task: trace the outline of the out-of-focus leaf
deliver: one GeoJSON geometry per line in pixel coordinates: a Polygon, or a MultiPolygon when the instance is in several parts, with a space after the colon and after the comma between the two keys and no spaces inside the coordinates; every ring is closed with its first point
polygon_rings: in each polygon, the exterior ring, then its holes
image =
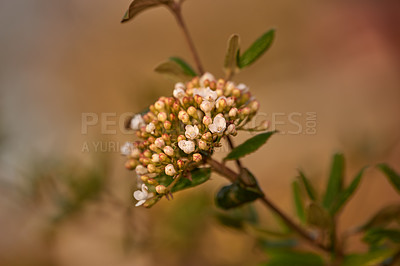
{"type": "MultiPolygon", "coordinates": [[[[171,192],[178,192],[178,191],[197,186],[205,182],[210,179],[211,173],[211,168],[197,168],[191,172],[191,180],[188,178],[183,178],[176,183],[171,190],[171,192]]],[[[173,178],[164,174],[164,175],[157,176],[156,179],[160,184],[167,186],[173,181],[173,178]]]]}
{"type": "Polygon", "coordinates": [[[252,225],[256,225],[258,222],[258,215],[256,210],[252,204],[248,204],[237,208],[222,212],[217,212],[215,216],[218,221],[225,226],[240,230],[244,229],[245,225],[247,224],[252,225]]]}
{"type": "Polygon", "coordinates": [[[400,192],[400,175],[397,173],[390,167],[386,164],[379,164],[378,166],[381,171],[385,174],[389,181],[392,185],[397,191],[399,194],[400,192]]]}
{"type": "Polygon", "coordinates": [[[332,165],[330,175],[322,205],[327,209],[330,209],[333,203],[341,192],[342,190],[344,171],[344,158],[343,154],[337,154],[333,155],[332,165]]]}
{"type": "Polygon", "coordinates": [[[337,199],[333,204],[330,210],[331,215],[335,215],[335,213],[339,211],[349,199],[353,194],[357,188],[361,180],[365,169],[363,168],[357,175],[349,186],[344,190],[340,193],[337,199]]]}
{"type": "Polygon", "coordinates": [[[286,238],[288,239],[274,239],[276,240],[268,239],[262,239],[258,241],[258,245],[269,254],[271,250],[283,249],[285,250],[293,248],[296,246],[297,246],[298,242],[296,239],[290,238],[286,238]]]}
{"type": "Polygon", "coordinates": [[[362,230],[367,230],[371,228],[380,227],[386,226],[388,224],[394,220],[398,219],[399,216],[400,218],[400,205],[391,205],[385,207],[376,213],[366,224],[361,227],[362,230]]]}
{"type": "Polygon", "coordinates": [[[254,42],[239,58],[239,65],[238,63],[239,68],[243,68],[251,64],[255,61],[265,52],[266,52],[271,45],[273,41],[275,33],[275,29],[271,29],[265,33],[254,42]]]}
{"type": "Polygon", "coordinates": [[[400,232],[399,230],[391,229],[377,228],[373,228],[375,229],[368,230],[363,238],[363,241],[370,244],[371,245],[375,245],[382,241],[382,240],[387,239],[395,243],[400,243],[400,232]]]}
{"type": "Polygon", "coordinates": [[[169,61],[164,62],[157,66],[155,69],[156,72],[162,74],[175,81],[186,81],[191,80],[193,76],[192,74],[188,74],[187,69],[184,69],[181,64],[177,63],[179,62],[169,60],[169,61]]]}
{"type": "Polygon", "coordinates": [[[326,229],[330,228],[332,223],[331,218],[327,210],[326,210],[316,203],[311,203],[308,208],[306,213],[307,217],[307,223],[322,229],[326,229]]]}
{"type": "Polygon", "coordinates": [[[228,43],[228,45],[225,57],[224,65],[224,69],[227,77],[229,77],[237,71],[238,65],[238,55],[240,47],[240,40],[239,35],[235,34],[234,34],[230,36],[228,43]]]}
{"type": "Polygon", "coordinates": [[[301,193],[300,188],[300,187],[297,181],[294,181],[292,184],[292,189],[295,206],[297,215],[302,223],[304,223],[306,219],[305,215],[304,204],[301,193]]]}
{"type": "Polygon", "coordinates": [[[344,261],[343,266],[371,266],[378,265],[387,259],[391,257],[396,253],[396,249],[384,249],[380,250],[375,250],[368,253],[362,254],[353,254],[346,256],[344,261]]]}
{"type": "Polygon", "coordinates": [[[238,159],[247,155],[255,151],[259,148],[264,144],[265,144],[270,137],[278,131],[269,131],[271,132],[262,133],[255,136],[247,140],[246,141],[235,148],[223,159],[226,160],[231,160],[238,159]]]}
{"type": "Polygon", "coordinates": [[[238,207],[244,204],[255,200],[264,195],[257,189],[246,187],[239,183],[234,183],[224,187],[220,189],[216,196],[215,200],[217,206],[223,209],[229,209],[238,207]]]}
{"type": "Polygon", "coordinates": [[[316,201],[317,198],[316,193],[314,188],[309,180],[302,171],[299,170],[299,178],[302,183],[304,186],[308,196],[311,201],[316,201]]]}
{"type": "Polygon", "coordinates": [[[259,265],[266,266],[323,266],[324,262],[322,258],[318,255],[314,253],[305,252],[291,251],[281,251],[277,252],[269,252],[268,254],[270,257],[269,261],[259,265]]]}
{"type": "Polygon", "coordinates": [[[172,61],[173,61],[180,65],[180,66],[186,75],[193,77],[197,76],[197,74],[189,64],[181,58],[177,57],[170,57],[169,60],[172,61]]]}
{"type": "Polygon", "coordinates": [[[121,23],[125,23],[133,18],[138,14],[149,8],[154,7],[161,5],[170,3],[173,0],[133,0],[130,5],[128,9],[125,13],[121,21],[121,23]]]}

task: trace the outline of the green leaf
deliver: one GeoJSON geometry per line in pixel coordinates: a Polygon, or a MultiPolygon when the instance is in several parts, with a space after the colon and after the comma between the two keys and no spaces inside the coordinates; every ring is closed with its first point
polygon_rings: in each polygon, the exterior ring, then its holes
{"type": "Polygon", "coordinates": [[[243,68],[251,64],[255,61],[265,52],[266,52],[271,45],[273,41],[275,33],[275,29],[271,29],[265,33],[254,42],[239,58],[239,65],[238,63],[239,68],[243,68]]]}
{"type": "Polygon", "coordinates": [[[233,160],[238,159],[247,155],[255,151],[259,148],[264,144],[265,144],[270,137],[278,131],[269,131],[271,132],[262,133],[255,136],[245,141],[245,142],[238,146],[229,153],[224,159],[225,160],[233,160]]]}
{"type": "MultiPolygon", "coordinates": [[[[172,193],[174,193],[185,189],[194,187],[199,185],[209,180],[209,179],[211,175],[211,168],[197,168],[191,172],[191,180],[188,178],[183,178],[176,183],[171,190],[172,193]]],[[[164,174],[159,176],[155,178],[160,184],[167,186],[173,181],[173,178],[164,174]]]]}
{"type": "Polygon", "coordinates": [[[323,266],[324,262],[322,258],[318,255],[314,253],[307,252],[287,251],[281,251],[277,252],[269,252],[270,257],[269,261],[259,265],[268,266],[323,266]]]}
{"type": "Polygon", "coordinates": [[[197,74],[193,69],[187,62],[182,59],[178,57],[170,57],[169,60],[172,61],[173,61],[180,65],[180,66],[186,75],[193,77],[197,76],[197,74]]]}
{"type": "Polygon", "coordinates": [[[333,157],[331,171],[325,194],[323,201],[323,206],[327,209],[331,208],[331,207],[333,203],[341,192],[342,190],[343,179],[344,173],[344,158],[343,154],[335,154],[333,157]]]}
{"type": "Polygon", "coordinates": [[[121,21],[121,23],[125,23],[133,18],[138,14],[149,8],[158,6],[163,4],[167,4],[171,2],[173,0],[133,0],[130,5],[128,9],[125,13],[121,21]]]}
{"type": "Polygon", "coordinates": [[[311,183],[308,179],[304,174],[303,172],[299,170],[299,178],[304,186],[309,198],[310,198],[311,201],[316,201],[316,199],[317,199],[315,190],[311,183]]]}
{"type": "Polygon", "coordinates": [[[233,75],[232,74],[236,73],[238,66],[238,55],[240,47],[240,39],[238,35],[234,34],[230,36],[228,43],[228,45],[225,57],[224,65],[224,69],[227,77],[231,77],[233,75]]]}
{"type": "Polygon", "coordinates": [[[178,63],[176,60],[174,61],[169,60],[169,61],[164,62],[157,66],[155,69],[156,72],[162,74],[166,75],[166,76],[175,81],[187,81],[192,79],[193,75],[188,73],[188,70],[183,67],[182,64],[178,63]]]}
{"type": "Polygon", "coordinates": [[[298,242],[297,240],[292,238],[280,239],[275,239],[273,240],[269,238],[270,239],[262,239],[258,241],[258,245],[268,254],[270,254],[271,250],[277,250],[282,249],[280,250],[285,250],[293,248],[297,246],[298,242]]]}
{"type": "Polygon", "coordinates": [[[319,205],[315,203],[311,203],[308,207],[306,214],[307,214],[307,223],[322,229],[328,229],[332,226],[332,221],[330,216],[326,209],[323,208],[319,205]]]}
{"type": "Polygon", "coordinates": [[[357,175],[349,186],[345,190],[341,192],[337,199],[333,204],[330,210],[331,215],[333,215],[339,211],[349,199],[353,194],[357,188],[361,180],[365,169],[363,168],[357,175]]]}
{"type": "Polygon", "coordinates": [[[223,209],[229,209],[238,207],[244,204],[255,200],[264,195],[257,189],[249,187],[245,187],[239,183],[234,183],[227,186],[222,187],[216,196],[215,200],[217,206],[223,209]]]}
{"type": "Polygon", "coordinates": [[[385,239],[387,239],[395,243],[400,243],[400,232],[399,230],[391,229],[377,228],[373,228],[375,229],[368,230],[363,238],[363,241],[370,244],[371,245],[375,245],[384,240],[385,239]]]}
{"type": "Polygon", "coordinates": [[[400,205],[390,205],[385,207],[375,214],[366,224],[361,227],[362,230],[367,230],[371,228],[377,227],[381,227],[385,226],[394,220],[398,219],[399,216],[400,218],[400,205]]]}
{"type": "Polygon", "coordinates": [[[390,167],[386,164],[379,164],[378,166],[382,172],[386,175],[389,181],[392,185],[397,191],[399,194],[400,192],[400,175],[397,173],[390,167]]]}
{"type": "Polygon", "coordinates": [[[304,206],[303,200],[301,194],[300,187],[297,181],[294,181],[292,184],[292,188],[294,201],[296,209],[296,212],[301,222],[304,223],[306,220],[304,206]]]}
{"type": "Polygon", "coordinates": [[[244,228],[246,224],[255,225],[258,223],[258,215],[256,210],[252,204],[248,204],[240,207],[223,212],[218,212],[215,214],[215,218],[219,221],[218,222],[225,226],[240,230],[244,229],[244,228]]]}
{"type": "Polygon", "coordinates": [[[353,254],[345,257],[344,263],[341,265],[346,266],[369,266],[378,265],[387,259],[393,256],[396,252],[396,250],[392,249],[383,249],[381,250],[375,250],[365,254],[353,254]]]}

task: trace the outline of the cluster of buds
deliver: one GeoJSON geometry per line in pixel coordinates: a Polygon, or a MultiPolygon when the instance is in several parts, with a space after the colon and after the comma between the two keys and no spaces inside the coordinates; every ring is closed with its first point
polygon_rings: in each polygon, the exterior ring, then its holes
{"type": "Polygon", "coordinates": [[[133,142],[127,142],[121,149],[121,153],[128,158],[125,165],[127,169],[136,171],[141,189],[135,192],[134,196],[140,206],[149,198],[155,195],[147,191],[154,191],[158,195],[167,195],[172,187],[159,183],[162,176],[164,181],[166,176],[170,179],[172,184],[176,184],[172,179],[181,178],[190,178],[189,172],[204,163],[207,156],[211,156],[215,148],[220,146],[221,139],[228,135],[236,135],[238,129],[242,129],[255,115],[259,108],[259,102],[253,98],[247,86],[243,84],[237,85],[233,82],[222,79],[217,80],[210,73],[206,73],[201,77],[196,77],[185,84],[181,83],[175,84],[172,97],[160,97],[154,104],[150,105],[148,112],[135,115],[130,122],[130,128],[134,130],[140,140],[133,142]]]}

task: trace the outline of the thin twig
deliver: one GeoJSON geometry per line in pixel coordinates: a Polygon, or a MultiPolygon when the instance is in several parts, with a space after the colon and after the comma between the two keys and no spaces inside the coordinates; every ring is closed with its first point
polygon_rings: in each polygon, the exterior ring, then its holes
{"type": "MultiPolygon", "coordinates": [[[[232,140],[230,136],[227,135],[226,138],[228,142],[230,148],[232,151],[235,147],[232,140]]],[[[239,171],[240,173],[243,167],[241,161],[238,159],[235,160],[235,161],[237,165],[238,169],[239,167],[239,171]]]]}
{"type": "Polygon", "coordinates": [[[200,60],[200,58],[197,51],[193,41],[191,37],[185,22],[182,16],[181,9],[182,0],[181,2],[174,3],[171,5],[169,5],[170,9],[177,21],[178,25],[181,29],[188,45],[191,53],[195,62],[197,69],[200,75],[204,74],[204,70],[200,60]]]}

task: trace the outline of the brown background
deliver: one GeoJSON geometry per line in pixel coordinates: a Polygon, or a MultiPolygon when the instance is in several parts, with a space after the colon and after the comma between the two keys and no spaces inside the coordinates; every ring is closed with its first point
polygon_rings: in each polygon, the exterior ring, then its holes
{"type": "MultiPolygon", "coordinates": [[[[232,32],[240,34],[244,49],[265,30],[273,27],[277,29],[276,39],[270,51],[256,63],[235,77],[235,81],[247,83],[261,104],[261,114],[272,120],[272,113],[285,113],[278,119],[286,124],[275,126],[283,133],[273,137],[262,150],[244,159],[245,164],[252,170],[271,199],[287,212],[293,214],[290,185],[299,167],[322,189],[328,174],[331,153],[343,151],[347,159],[347,175],[350,179],[363,166],[385,161],[400,171],[399,117],[400,83],[400,5],[398,1],[288,1],[190,0],[185,4],[184,14],[206,69],[221,77],[226,41],[232,32]],[[317,112],[317,134],[286,134],[296,128],[288,122],[287,116],[292,112],[301,113],[301,126],[306,126],[306,112],[317,112]]],[[[156,8],[142,14],[128,24],[120,25],[119,21],[130,1],[90,1],[10,0],[0,2],[0,78],[1,180],[20,185],[22,176],[30,175],[32,162],[40,161],[39,168],[53,169],[47,163],[53,159],[88,165],[100,154],[106,154],[111,165],[109,189],[127,205],[134,203],[130,196],[134,188],[134,175],[123,168],[123,159],[108,145],[132,139],[131,135],[122,134],[116,125],[117,134],[102,134],[101,124],[89,128],[88,134],[82,134],[82,113],[117,113],[110,120],[117,121],[119,116],[127,112],[138,112],[161,95],[170,95],[174,84],[151,71],[157,64],[174,54],[193,62],[173,18],[165,8],[156,8]],[[107,152],[96,151],[91,142],[100,143],[107,152]],[[85,141],[91,152],[81,152],[85,141]]],[[[209,208],[198,207],[203,211],[197,216],[189,211],[192,206],[212,206],[212,197],[224,180],[216,176],[202,187],[178,194],[172,202],[162,202],[150,210],[132,208],[131,246],[123,250],[124,212],[109,203],[93,203],[79,216],[62,225],[55,240],[49,244],[43,235],[52,209],[41,205],[26,206],[19,201],[20,195],[10,187],[2,185],[0,219],[0,264],[5,265],[161,265],[246,265],[262,260],[266,256],[255,247],[251,237],[217,225],[209,208]]],[[[399,201],[398,196],[378,171],[372,167],[367,172],[358,193],[344,211],[340,223],[341,230],[357,225],[381,206],[399,201]]],[[[348,244],[348,251],[362,251],[366,248],[355,239],[348,244]]],[[[262,214],[266,226],[274,227],[271,215],[262,214]]],[[[249,136],[244,132],[235,140],[238,144],[249,136]]]]}

